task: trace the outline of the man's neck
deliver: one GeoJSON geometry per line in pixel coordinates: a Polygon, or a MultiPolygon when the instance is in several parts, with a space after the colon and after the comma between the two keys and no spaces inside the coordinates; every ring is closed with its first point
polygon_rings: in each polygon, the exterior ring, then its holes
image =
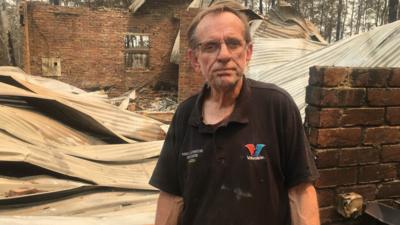
{"type": "Polygon", "coordinates": [[[219,90],[212,87],[209,96],[205,99],[203,107],[203,122],[206,124],[216,124],[227,118],[233,112],[238,95],[239,96],[243,83],[243,78],[235,85],[235,87],[229,90],[219,90]]]}
{"type": "Polygon", "coordinates": [[[236,85],[233,88],[224,90],[225,89],[218,89],[211,87],[211,90],[209,95],[206,100],[207,101],[212,102],[214,106],[216,106],[219,108],[224,108],[232,106],[235,104],[236,100],[240,93],[243,83],[243,79],[240,79],[236,85]]]}

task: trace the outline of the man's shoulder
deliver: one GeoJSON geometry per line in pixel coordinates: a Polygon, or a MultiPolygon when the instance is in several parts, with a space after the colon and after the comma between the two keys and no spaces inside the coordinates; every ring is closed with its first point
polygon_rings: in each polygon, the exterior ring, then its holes
{"type": "Polygon", "coordinates": [[[248,78],[247,77],[247,81],[249,86],[254,94],[260,96],[271,97],[276,98],[289,99],[291,100],[292,98],[288,92],[275,84],[258,81],[248,78]]]}
{"type": "Polygon", "coordinates": [[[180,118],[183,117],[189,116],[193,110],[196,104],[197,99],[199,94],[196,94],[184,100],[180,103],[179,104],[175,112],[176,116],[180,118]]]}

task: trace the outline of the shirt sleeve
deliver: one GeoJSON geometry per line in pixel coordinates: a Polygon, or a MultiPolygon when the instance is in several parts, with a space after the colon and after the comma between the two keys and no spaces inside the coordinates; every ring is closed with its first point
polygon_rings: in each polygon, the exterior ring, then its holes
{"type": "Polygon", "coordinates": [[[284,136],[285,155],[284,159],[285,159],[284,165],[285,181],[286,186],[290,188],[304,182],[313,182],[320,176],[316,168],[314,155],[311,150],[308,140],[305,134],[300,113],[296,105],[290,97],[285,111],[284,122],[281,124],[284,124],[283,130],[284,136]]]}
{"type": "Polygon", "coordinates": [[[176,140],[177,122],[177,114],[175,113],[171,124],[168,130],[164,144],[161,151],[160,156],[157,163],[149,182],[149,184],[163,191],[174,195],[181,196],[181,192],[179,187],[178,168],[178,152],[176,140]]]}

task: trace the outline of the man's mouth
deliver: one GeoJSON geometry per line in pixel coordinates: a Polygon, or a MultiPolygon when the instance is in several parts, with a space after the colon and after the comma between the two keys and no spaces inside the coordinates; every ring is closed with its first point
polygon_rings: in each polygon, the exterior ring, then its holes
{"type": "Polygon", "coordinates": [[[235,70],[230,68],[225,68],[223,69],[218,69],[214,70],[214,73],[216,73],[216,75],[221,76],[228,75],[232,74],[235,70]]]}

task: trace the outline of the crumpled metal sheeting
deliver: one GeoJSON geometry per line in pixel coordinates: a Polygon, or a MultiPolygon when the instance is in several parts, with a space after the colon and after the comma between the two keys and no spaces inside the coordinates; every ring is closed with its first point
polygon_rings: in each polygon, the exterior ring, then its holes
{"type": "Polygon", "coordinates": [[[53,224],[61,225],[102,225],[137,225],[150,224],[154,223],[154,216],[150,213],[140,213],[142,214],[130,215],[119,216],[103,217],[77,217],[55,216],[14,216],[0,217],[0,224],[5,225],[24,225],[28,224],[27,221],[29,221],[29,225],[55,225],[53,224]]]}
{"type": "Polygon", "coordinates": [[[294,60],[319,49],[326,46],[326,45],[316,42],[311,41],[304,39],[293,39],[271,38],[264,38],[256,37],[253,41],[254,43],[252,60],[250,62],[249,67],[249,71],[250,75],[254,71],[271,69],[294,60]]]}
{"type": "Polygon", "coordinates": [[[155,141],[151,142],[140,142],[129,144],[121,144],[99,145],[94,145],[72,146],[67,148],[63,148],[66,154],[90,160],[97,161],[113,163],[129,163],[136,162],[147,159],[159,156],[164,141],[155,141]]]}
{"type": "Polygon", "coordinates": [[[78,216],[82,218],[89,216],[117,216],[150,213],[154,221],[154,215],[158,193],[151,191],[135,191],[135,192],[112,190],[114,191],[92,191],[84,193],[79,193],[72,196],[66,197],[57,201],[46,201],[33,205],[30,203],[14,205],[4,205],[0,206],[0,218],[4,216],[15,216],[19,215],[30,216],[78,216]]]}
{"type": "Polygon", "coordinates": [[[258,70],[253,70],[249,73],[249,77],[266,82],[274,83],[287,90],[293,97],[300,110],[304,118],[305,98],[305,88],[308,84],[309,72],[309,68],[314,65],[323,66],[337,66],[360,67],[400,67],[400,40],[400,20],[392,23],[374,29],[374,30],[340,41],[295,60],[271,69],[258,68],[258,70]]]}
{"type": "Polygon", "coordinates": [[[24,71],[17,67],[6,66],[2,66],[0,69],[0,74],[11,74],[25,80],[29,82],[51,90],[57,92],[65,93],[69,93],[77,95],[85,96],[93,98],[94,100],[98,100],[106,102],[110,102],[106,94],[101,92],[87,92],[81,89],[63,82],[53,79],[45,77],[39,76],[35,76],[27,74],[24,71]]]}
{"type": "MultiPolygon", "coordinates": [[[[39,146],[55,146],[64,145],[68,146],[75,145],[100,144],[106,144],[103,141],[92,136],[83,133],[53,119],[43,115],[37,112],[0,105],[0,130],[1,130],[12,137],[17,138],[31,144],[39,146]]],[[[0,134],[0,142],[2,138],[0,134]]]]}
{"type": "MultiPolygon", "coordinates": [[[[61,115],[66,120],[72,121],[79,124],[89,130],[94,131],[99,134],[102,134],[112,139],[114,143],[133,143],[134,141],[124,137],[121,135],[108,128],[101,123],[90,116],[80,111],[75,109],[68,104],[68,102],[61,99],[55,100],[51,98],[37,94],[6,84],[0,82],[0,98],[3,99],[8,99],[6,98],[23,100],[29,104],[33,105],[37,104],[41,104],[40,110],[44,112],[55,112],[61,115]]],[[[71,142],[65,141],[64,144],[67,144],[71,142]]],[[[41,129],[47,129],[44,125],[41,129]]],[[[22,127],[21,132],[26,128],[22,127]]],[[[1,123],[0,126],[1,129],[1,123]]]]}
{"type": "Polygon", "coordinates": [[[268,13],[267,17],[258,27],[255,33],[255,37],[273,38],[277,38],[292,39],[290,38],[313,40],[317,41],[323,44],[328,44],[319,33],[317,27],[307,20],[303,18],[297,14],[293,7],[289,6],[281,6],[277,9],[273,9],[268,13]]]}
{"type": "Polygon", "coordinates": [[[0,177],[0,203],[2,199],[14,199],[18,198],[25,197],[29,195],[40,193],[57,192],[65,190],[73,189],[90,184],[82,182],[56,178],[44,175],[34,176],[18,178],[10,177],[0,177]],[[13,191],[16,192],[18,191],[22,194],[15,193],[13,196],[13,191]]]}
{"type": "Polygon", "coordinates": [[[144,4],[146,0],[133,0],[131,5],[128,8],[130,12],[134,13],[144,4]]]}
{"type": "Polygon", "coordinates": [[[153,166],[153,162],[144,162],[141,164],[130,165],[129,169],[120,167],[115,167],[94,162],[68,155],[54,148],[39,147],[27,144],[8,141],[2,141],[0,144],[0,149],[1,161],[12,162],[24,162],[44,168],[67,176],[89,181],[102,186],[117,187],[134,189],[153,190],[155,189],[147,183],[149,179],[149,173],[144,164],[149,163],[153,166]]]}
{"type": "Polygon", "coordinates": [[[35,93],[57,101],[84,113],[101,122],[106,127],[126,137],[144,141],[162,140],[165,135],[160,127],[163,123],[157,121],[127,110],[122,110],[115,106],[91,97],[87,96],[87,98],[69,93],[64,93],[56,92],[29,82],[25,79],[24,74],[13,72],[9,72],[1,75],[10,77],[24,87],[35,93]]]}

